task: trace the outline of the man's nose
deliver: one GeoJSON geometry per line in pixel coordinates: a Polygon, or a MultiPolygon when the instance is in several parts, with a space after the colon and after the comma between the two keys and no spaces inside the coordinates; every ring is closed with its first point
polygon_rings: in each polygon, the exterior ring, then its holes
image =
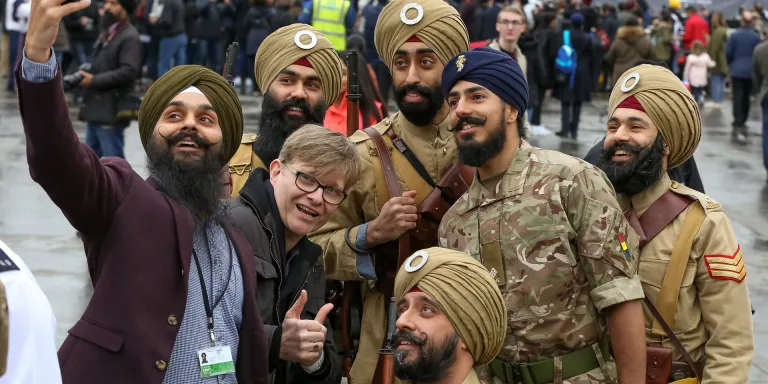
{"type": "Polygon", "coordinates": [[[311,193],[306,194],[310,200],[311,203],[315,205],[321,205],[323,201],[323,197],[322,197],[324,190],[323,188],[318,188],[318,189],[311,193]]]}
{"type": "Polygon", "coordinates": [[[403,313],[399,315],[396,321],[396,329],[398,332],[404,330],[415,331],[415,325],[413,321],[413,315],[411,310],[408,310],[403,313]]]}

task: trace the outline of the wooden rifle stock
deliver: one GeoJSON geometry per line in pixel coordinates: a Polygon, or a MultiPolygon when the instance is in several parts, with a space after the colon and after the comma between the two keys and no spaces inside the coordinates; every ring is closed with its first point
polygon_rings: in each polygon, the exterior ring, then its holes
{"type": "Polygon", "coordinates": [[[348,99],[347,108],[347,136],[350,136],[360,129],[359,118],[359,102],[361,98],[360,89],[358,69],[359,53],[352,49],[348,54],[346,59],[347,67],[347,80],[348,86],[346,98],[348,99]]]}
{"type": "Polygon", "coordinates": [[[373,384],[395,384],[394,367],[394,353],[393,342],[396,326],[395,327],[396,317],[396,306],[394,297],[390,297],[387,309],[387,333],[382,348],[378,350],[379,357],[373,379],[373,384]]]}

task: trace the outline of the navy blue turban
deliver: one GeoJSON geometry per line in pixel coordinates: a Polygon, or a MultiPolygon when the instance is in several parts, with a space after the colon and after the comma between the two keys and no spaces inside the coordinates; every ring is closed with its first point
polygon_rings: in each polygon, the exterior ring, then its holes
{"type": "Polygon", "coordinates": [[[442,80],[441,84],[444,95],[448,95],[452,87],[458,82],[462,80],[480,85],[488,89],[517,110],[521,119],[527,109],[528,101],[528,84],[524,74],[518,63],[505,53],[489,48],[480,48],[464,52],[453,58],[446,64],[442,74],[442,80]]]}

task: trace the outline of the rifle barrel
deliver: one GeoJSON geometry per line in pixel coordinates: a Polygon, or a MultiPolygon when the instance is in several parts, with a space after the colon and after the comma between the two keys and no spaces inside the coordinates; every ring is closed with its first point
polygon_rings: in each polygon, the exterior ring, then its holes
{"type": "Polygon", "coordinates": [[[234,86],[234,82],[235,66],[237,60],[237,56],[239,49],[239,45],[237,42],[233,42],[227,49],[226,53],[225,62],[222,75],[230,84],[230,85],[234,86]]]}
{"type": "Polygon", "coordinates": [[[347,55],[347,77],[348,87],[346,96],[348,100],[347,107],[347,136],[351,136],[355,132],[360,129],[359,118],[359,102],[361,98],[360,89],[358,69],[359,57],[359,53],[352,49],[347,55]]]}

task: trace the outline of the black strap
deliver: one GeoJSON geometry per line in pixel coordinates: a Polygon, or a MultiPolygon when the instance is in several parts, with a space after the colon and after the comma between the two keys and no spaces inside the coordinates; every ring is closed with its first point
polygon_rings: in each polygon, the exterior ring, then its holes
{"type": "MultiPolygon", "coordinates": [[[[226,245],[229,249],[230,261],[229,271],[225,285],[221,295],[214,302],[213,308],[211,307],[208,296],[208,292],[205,283],[198,256],[193,246],[193,258],[196,264],[202,292],[204,307],[208,322],[207,326],[211,340],[215,345],[214,324],[213,311],[218,305],[226,293],[234,267],[233,265],[234,261],[229,240],[226,245]]],[[[206,227],[203,229],[204,233],[204,238],[209,255],[209,257],[212,257],[209,245],[207,239],[206,227]]],[[[212,292],[210,296],[215,297],[215,292],[212,292]]],[[[211,269],[213,270],[212,260],[211,262],[211,269]]]]}
{"type": "Polygon", "coordinates": [[[419,174],[431,187],[435,188],[437,185],[421,162],[400,137],[390,127],[386,133],[392,141],[396,149],[404,155],[419,174]]]}

